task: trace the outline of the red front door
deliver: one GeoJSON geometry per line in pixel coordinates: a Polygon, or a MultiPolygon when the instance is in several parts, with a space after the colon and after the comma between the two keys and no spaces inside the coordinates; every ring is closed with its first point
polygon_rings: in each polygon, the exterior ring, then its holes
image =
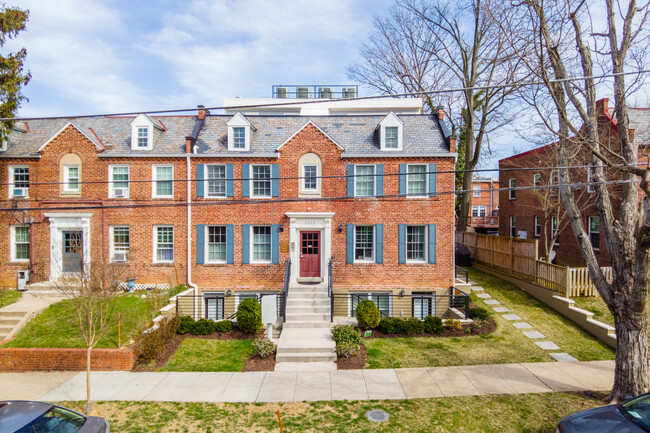
{"type": "Polygon", "coordinates": [[[321,277],[320,268],[320,232],[304,231],[300,233],[301,242],[300,253],[300,277],[321,277]]]}

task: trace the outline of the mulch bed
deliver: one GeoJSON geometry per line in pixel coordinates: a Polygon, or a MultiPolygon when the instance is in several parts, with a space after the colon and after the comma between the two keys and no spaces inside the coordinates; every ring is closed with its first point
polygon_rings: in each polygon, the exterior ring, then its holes
{"type": "Polygon", "coordinates": [[[242,370],[243,372],[254,371],[274,371],[276,362],[275,358],[275,354],[270,355],[265,358],[263,358],[256,354],[247,359],[244,365],[242,370]]]}
{"type": "Polygon", "coordinates": [[[426,333],[422,334],[385,334],[377,329],[372,330],[372,336],[369,338],[406,338],[429,337],[458,337],[480,335],[488,334],[496,330],[496,323],[491,315],[487,320],[487,323],[476,320],[471,324],[463,324],[461,330],[453,330],[445,328],[441,334],[430,334],[426,333]],[[471,327],[471,334],[466,330],[471,327]]]}
{"type": "Polygon", "coordinates": [[[363,369],[365,365],[367,357],[367,351],[364,345],[362,343],[360,346],[360,351],[355,355],[348,358],[342,357],[337,357],[337,362],[336,360],[338,370],[363,369]]]}

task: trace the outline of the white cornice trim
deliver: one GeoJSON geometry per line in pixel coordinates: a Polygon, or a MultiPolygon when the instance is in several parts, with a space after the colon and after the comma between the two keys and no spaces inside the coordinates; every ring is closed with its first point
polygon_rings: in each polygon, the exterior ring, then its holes
{"type": "Polygon", "coordinates": [[[51,142],[69,126],[73,126],[76,129],[81,133],[90,141],[101,151],[105,150],[92,138],[71,121],[70,121],[46,142],[38,148],[38,152],[40,152],[51,142]]]}

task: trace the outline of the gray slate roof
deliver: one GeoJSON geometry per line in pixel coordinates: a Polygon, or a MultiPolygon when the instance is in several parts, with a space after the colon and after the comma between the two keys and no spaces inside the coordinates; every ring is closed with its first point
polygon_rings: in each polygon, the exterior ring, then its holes
{"type": "Polygon", "coordinates": [[[630,128],[635,130],[635,142],[641,145],[650,146],[650,108],[639,108],[629,110],[629,116],[630,128]]]}
{"type": "MultiPolygon", "coordinates": [[[[311,121],[345,149],[345,154],[380,154],[379,140],[377,127],[385,115],[335,116],[245,116],[255,129],[252,136],[250,152],[228,152],[227,147],[227,123],[233,115],[207,115],[197,141],[199,154],[218,155],[262,155],[275,154],[277,148],[306,124],[311,121]]],[[[131,123],[135,117],[109,117],[62,119],[41,119],[27,121],[29,132],[22,132],[24,126],[20,121],[8,137],[8,148],[6,152],[0,152],[0,156],[38,156],[38,148],[52,138],[70,121],[99,147],[107,148],[102,153],[107,155],[114,154],[185,154],[185,138],[191,134],[197,120],[195,116],[151,116],[151,120],[162,123],[166,131],[156,131],[152,151],[131,150],[131,123]]],[[[435,117],[427,115],[399,115],[403,123],[403,151],[389,153],[395,156],[449,153],[448,145],[435,117]]]]}

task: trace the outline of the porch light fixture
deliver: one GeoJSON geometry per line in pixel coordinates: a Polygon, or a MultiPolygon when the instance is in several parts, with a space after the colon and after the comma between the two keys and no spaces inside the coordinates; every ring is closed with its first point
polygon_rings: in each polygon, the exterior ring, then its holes
{"type": "Polygon", "coordinates": [[[279,231],[282,232],[284,231],[284,224],[282,223],[280,224],[279,225],[279,231]]]}
{"type": "Polygon", "coordinates": [[[226,293],[227,296],[231,296],[232,294],[231,289],[228,289],[226,293]]]}
{"type": "Polygon", "coordinates": [[[343,224],[340,224],[338,228],[338,232],[341,233],[343,232],[343,224]]]}

